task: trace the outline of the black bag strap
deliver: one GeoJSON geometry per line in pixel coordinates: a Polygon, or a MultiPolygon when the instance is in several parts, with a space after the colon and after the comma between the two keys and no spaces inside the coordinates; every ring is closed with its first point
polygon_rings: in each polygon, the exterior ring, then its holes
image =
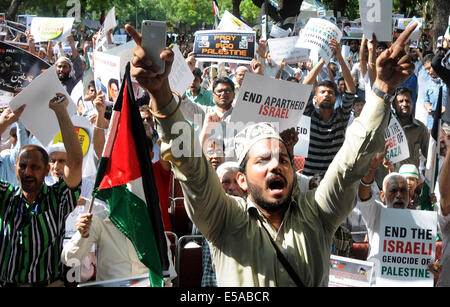
{"type": "Polygon", "coordinates": [[[271,236],[269,232],[265,226],[264,227],[263,221],[260,220],[262,226],[267,233],[270,239],[270,240],[276,251],[277,257],[284,267],[291,278],[295,283],[298,287],[305,287],[305,286],[302,281],[289,262],[285,257],[271,236]]]}

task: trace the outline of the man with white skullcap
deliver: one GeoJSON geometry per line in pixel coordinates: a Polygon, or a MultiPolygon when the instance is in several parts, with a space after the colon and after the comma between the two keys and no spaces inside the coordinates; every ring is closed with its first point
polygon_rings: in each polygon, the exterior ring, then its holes
{"type": "Polygon", "coordinates": [[[61,54],[55,64],[56,71],[59,79],[70,96],[73,89],[80,80],[82,80],[83,74],[83,65],[81,57],[79,55],[77,50],[74,45],[73,37],[70,34],[67,38],[69,41],[72,50],[72,54],[70,58],[66,56],[61,54]]]}
{"type": "Polygon", "coordinates": [[[417,168],[414,164],[403,164],[400,168],[398,172],[402,175],[406,177],[408,186],[409,196],[410,200],[408,206],[409,209],[417,209],[420,204],[420,194],[416,193],[416,189],[420,182],[419,172],[417,168]]]}
{"type": "Polygon", "coordinates": [[[185,120],[171,91],[168,79],[174,56],[172,51],[164,50],[160,56],[165,62],[165,74],[156,75],[144,50],[140,45],[142,37],[132,26],[126,24],[126,29],[137,44],[131,62],[131,74],[149,94],[152,100],[151,109],[158,124],[158,133],[162,141],[161,148],[162,158],[171,162],[172,168],[183,189],[186,210],[189,216],[210,244],[218,286],[247,286],[251,287],[280,286],[328,286],[330,252],[333,235],[339,225],[351,211],[354,203],[356,182],[366,173],[373,154],[384,147],[384,133],[390,118],[391,97],[397,88],[415,69],[403,51],[408,37],[416,25],[409,27],[386,52],[377,59],[377,78],[374,83],[372,92],[361,114],[348,129],[344,144],[329,167],[317,189],[302,193],[298,190],[292,158],[278,133],[271,124],[261,123],[244,128],[236,135],[235,146],[236,157],[240,166],[237,181],[246,194],[245,198],[226,195],[214,169],[204,157],[195,154],[199,139],[193,136],[192,128],[179,129],[179,124],[184,124],[185,120]],[[190,148],[189,152],[180,156],[177,152],[180,139],[184,141],[183,148],[190,148]]]}

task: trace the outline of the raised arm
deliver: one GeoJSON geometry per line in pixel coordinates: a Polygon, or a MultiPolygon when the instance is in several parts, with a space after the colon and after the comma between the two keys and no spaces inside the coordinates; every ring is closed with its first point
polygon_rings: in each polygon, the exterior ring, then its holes
{"type": "Polygon", "coordinates": [[[341,67],[347,91],[352,93],[356,92],[356,87],[346,62],[342,55],[341,50],[341,48],[339,44],[336,40],[332,39],[330,43],[331,48],[334,49],[335,54],[338,61],[341,67]]]}
{"type": "Polygon", "coordinates": [[[106,103],[104,99],[104,95],[100,90],[93,102],[95,109],[96,107],[97,113],[93,135],[93,147],[96,154],[98,158],[101,158],[102,156],[104,145],[106,141],[106,130],[108,129],[109,123],[104,117],[106,109],[106,103]]]}
{"type": "Polygon", "coordinates": [[[64,170],[63,178],[67,186],[72,189],[76,188],[81,183],[82,171],[82,162],[83,158],[82,149],[79,142],[78,137],[67,110],[67,106],[69,102],[67,96],[63,102],[57,102],[59,97],[64,95],[59,93],[49,101],[49,107],[54,111],[58,121],[63,141],[67,154],[67,161],[64,170]]]}
{"type": "Polygon", "coordinates": [[[305,78],[303,82],[303,84],[314,84],[320,71],[321,71],[325,63],[325,61],[321,58],[317,64],[317,65],[312,68],[309,73],[305,78]]]}

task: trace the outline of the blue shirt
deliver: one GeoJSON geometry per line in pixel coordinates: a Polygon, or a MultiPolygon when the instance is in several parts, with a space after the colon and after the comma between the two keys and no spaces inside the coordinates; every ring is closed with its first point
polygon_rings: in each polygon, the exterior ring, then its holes
{"type": "Polygon", "coordinates": [[[413,105],[415,104],[417,100],[418,90],[418,80],[415,74],[411,74],[411,76],[402,84],[398,87],[405,87],[409,88],[412,92],[412,100],[413,105]]]}
{"type": "MultiPolygon", "coordinates": [[[[430,80],[428,83],[427,89],[425,90],[424,99],[424,103],[427,104],[431,104],[432,108],[432,111],[435,111],[437,106],[439,94],[439,90],[441,86],[442,88],[442,107],[446,107],[447,88],[446,84],[440,79],[434,80],[430,78],[430,80]]],[[[428,115],[428,129],[431,130],[433,126],[434,119],[434,115],[428,115]]]]}
{"type": "Polygon", "coordinates": [[[16,162],[20,149],[24,146],[29,144],[29,139],[27,135],[26,130],[23,124],[19,121],[15,124],[17,124],[17,142],[15,146],[11,149],[5,150],[0,154],[0,180],[4,180],[11,184],[20,185],[16,175],[14,165],[15,167],[16,162]]]}

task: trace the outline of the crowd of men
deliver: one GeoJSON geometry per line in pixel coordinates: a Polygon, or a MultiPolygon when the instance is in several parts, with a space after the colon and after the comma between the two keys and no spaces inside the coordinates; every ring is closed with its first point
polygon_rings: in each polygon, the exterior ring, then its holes
{"type": "MultiPolygon", "coordinates": [[[[284,61],[279,65],[272,62],[267,42],[261,39],[253,61],[245,65],[199,62],[192,53],[192,43],[176,40],[194,77],[188,89],[175,99],[168,82],[174,55],[169,48],[160,54],[166,65],[164,74],[158,75],[141,45],[141,36],[133,27],[126,25],[128,36],[136,42],[131,60],[131,74],[144,91],[137,99],[149,143],[165,231],[174,231],[169,210],[169,190],[174,179],[181,184],[185,208],[192,223],[193,233],[203,235],[203,286],[328,286],[330,253],[352,258],[352,242],[369,242],[369,261],[378,243],[380,207],[437,211],[439,238],[443,243],[442,257],[428,266],[439,286],[450,286],[450,260],[447,248],[449,222],[450,190],[450,111],[444,107],[450,93],[450,39],[446,37],[438,47],[424,32],[421,46],[412,46],[408,38],[414,27],[408,28],[395,41],[386,43],[371,39],[329,40],[334,57],[328,64],[322,58],[314,65],[311,60],[292,65],[288,71],[284,61]],[[296,129],[278,131],[270,123],[256,123],[230,136],[227,128],[246,74],[257,74],[286,81],[314,85],[304,115],[311,117],[309,148],[306,157],[295,156],[293,149],[298,141],[296,129]],[[442,127],[440,131],[439,178],[434,191],[425,190],[424,172],[428,157],[430,136],[440,92],[442,99],[442,127]],[[397,119],[406,135],[410,156],[401,162],[393,163],[386,159],[385,130],[392,115],[397,119]],[[175,141],[181,135],[171,127],[178,122],[188,122],[193,135],[192,150],[200,143],[203,155],[175,155],[175,141]],[[343,44],[350,46],[350,55],[345,59],[340,50],[343,44]]],[[[133,245],[108,219],[108,206],[96,200],[93,212],[87,212],[93,183],[82,170],[83,154],[67,109],[68,99],[59,93],[47,103],[57,117],[63,142],[44,149],[19,121],[25,106],[15,111],[8,108],[0,115],[0,132],[9,131],[10,140],[1,153],[0,176],[0,282],[4,287],[69,285],[66,273],[74,266],[82,266],[82,282],[108,280],[145,274],[149,269],[141,263],[133,245]],[[66,243],[66,218],[76,215],[76,232],[66,243]]],[[[93,126],[93,145],[97,162],[101,157],[110,125],[105,98],[116,100],[120,84],[111,84],[107,94],[98,90],[85,72],[96,64],[86,55],[95,47],[96,39],[80,41],[77,49],[72,35],[67,38],[72,51],[67,54],[61,48],[54,54],[52,44],[36,49],[31,34],[26,32],[28,50],[55,67],[58,78],[69,95],[79,81],[89,84],[77,114],[88,117],[93,126]]],[[[171,265],[168,282],[177,275],[171,265]]]]}

